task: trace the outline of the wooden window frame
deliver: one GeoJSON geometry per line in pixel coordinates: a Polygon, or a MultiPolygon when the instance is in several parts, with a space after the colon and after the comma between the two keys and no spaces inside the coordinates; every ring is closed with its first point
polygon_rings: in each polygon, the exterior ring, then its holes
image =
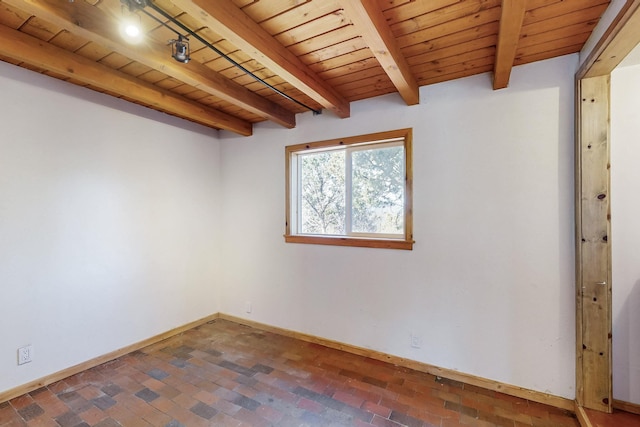
{"type": "Polygon", "coordinates": [[[285,193],[286,203],[285,242],[292,243],[378,248],[412,250],[414,242],[413,237],[412,204],[413,198],[412,175],[412,128],[395,130],[355,136],[293,145],[285,147],[285,162],[286,168],[285,193]],[[381,142],[400,138],[404,139],[405,161],[405,194],[404,217],[404,236],[400,238],[362,237],[317,235],[297,234],[292,232],[291,220],[292,210],[292,173],[291,162],[294,154],[317,149],[381,142]]]}

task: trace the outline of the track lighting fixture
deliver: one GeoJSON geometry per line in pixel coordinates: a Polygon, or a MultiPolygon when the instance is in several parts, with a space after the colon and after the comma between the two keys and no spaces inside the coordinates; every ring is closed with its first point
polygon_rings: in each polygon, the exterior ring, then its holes
{"type": "Polygon", "coordinates": [[[317,114],[321,114],[321,110],[317,110],[295,99],[267,82],[218,49],[187,26],[155,4],[154,0],[120,0],[123,12],[126,6],[129,16],[123,22],[120,29],[122,36],[129,42],[136,43],[142,40],[144,33],[141,28],[141,12],[151,19],[175,33],[178,38],[169,40],[168,43],[172,50],[171,56],[178,62],[186,64],[190,61],[190,47],[188,37],[173,27],[176,27],[197,40],[242,71],[281,96],[317,114]],[[150,8],[154,13],[147,12],[146,7],[150,8]],[[166,20],[160,19],[158,15],[166,20]]]}
{"type": "Polygon", "coordinates": [[[176,61],[187,64],[190,60],[190,48],[189,43],[187,38],[182,36],[183,35],[178,35],[178,39],[173,39],[168,42],[172,47],[172,56],[176,61]]]}
{"type": "Polygon", "coordinates": [[[121,0],[121,4],[129,9],[130,12],[135,12],[136,10],[140,10],[144,9],[147,5],[147,0],[121,0]]]}

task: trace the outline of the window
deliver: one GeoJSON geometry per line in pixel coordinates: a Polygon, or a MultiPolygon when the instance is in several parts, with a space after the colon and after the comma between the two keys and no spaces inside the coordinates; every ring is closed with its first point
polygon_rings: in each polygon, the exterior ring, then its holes
{"type": "Polygon", "coordinates": [[[412,249],[411,138],[411,129],[399,130],[339,139],[302,144],[286,147],[287,176],[286,183],[287,202],[285,242],[404,249],[412,249]]]}

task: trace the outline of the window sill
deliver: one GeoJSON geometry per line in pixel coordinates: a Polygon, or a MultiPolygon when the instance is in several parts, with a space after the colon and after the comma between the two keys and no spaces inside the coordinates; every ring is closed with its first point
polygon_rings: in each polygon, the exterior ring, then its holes
{"type": "Polygon", "coordinates": [[[357,247],[378,248],[390,249],[413,250],[414,240],[371,239],[359,238],[340,236],[333,237],[325,236],[293,235],[285,235],[285,242],[290,243],[315,244],[320,245],[349,246],[357,247]]]}

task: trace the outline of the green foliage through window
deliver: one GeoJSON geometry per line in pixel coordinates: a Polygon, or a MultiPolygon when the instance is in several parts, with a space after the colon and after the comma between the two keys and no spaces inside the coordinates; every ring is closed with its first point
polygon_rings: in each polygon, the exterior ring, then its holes
{"type": "Polygon", "coordinates": [[[301,232],[307,234],[317,234],[340,235],[345,233],[345,152],[341,150],[300,155],[300,167],[301,193],[300,198],[301,220],[301,232]]]}
{"type": "Polygon", "coordinates": [[[374,148],[356,151],[351,154],[352,164],[352,233],[402,234],[404,229],[404,149],[401,145],[381,148],[374,148]]]}

